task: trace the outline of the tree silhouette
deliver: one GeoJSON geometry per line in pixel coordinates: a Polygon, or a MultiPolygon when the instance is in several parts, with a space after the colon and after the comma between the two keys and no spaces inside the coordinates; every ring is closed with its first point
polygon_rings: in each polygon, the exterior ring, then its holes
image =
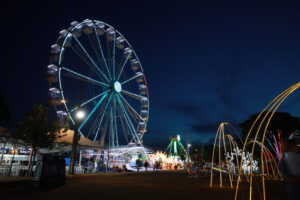
{"type": "MultiPolygon", "coordinates": [[[[270,131],[276,134],[279,130],[281,133],[282,139],[286,139],[292,132],[300,130],[300,123],[299,118],[295,117],[294,118],[291,114],[284,112],[275,112],[271,121],[268,127],[268,131],[270,131]]],[[[259,114],[260,113],[255,113],[257,114],[251,115],[248,119],[243,122],[239,124],[239,126],[242,130],[242,134],[244,138],[246,137],[252,125],[259,114]]],[[[254,127],[253,131],[257,132],[258,125],[260,124],[261,120],[260,120],[259,120],[256,127],[254,127]]],[[[264,130],[260,130],[259,135],[260,137],[263,131],[264,130]]],[[[266,112],[262,115],[261,119],[262,119],[266,112]]]]}
{"type": "Polygon", "coordinates": [[[207,145],[198,145],[191,149],[190,157],[193,162],[201,162],[199,161],[204,160],[206,161],[211,160],[212,155],[213,145],[209,144],[207,145]]]}
{"type": "Polygon", "coordinates": [[[11,120],[11,115],[9,107],[7,106],[5,97],[1,94],[0,95],[0,121],[7,123],[9,123],[11,120]]]}
{"type": "MultiPolygon", "coordinates": [[[[63,125],[63,124],[56,120],[49,120],[48,115],[48,108],[41,105],[34,105],[33,110],[26,114],[25,120],[19,123],[18,126],[17,137],[23,140],[24,143],[32,148],[31,158],[30,159],[31,164],[35,160],[36,153],[39,148],[49,148],[53,147],[55,140],[59,137],[63,137],[57,133],[63,129],[65,129],[62,131],[66,132],[68,128],[63,125]]],[[[29,169],[29,175],[31,171],[31,165],[30,163],[29,169]]]]}

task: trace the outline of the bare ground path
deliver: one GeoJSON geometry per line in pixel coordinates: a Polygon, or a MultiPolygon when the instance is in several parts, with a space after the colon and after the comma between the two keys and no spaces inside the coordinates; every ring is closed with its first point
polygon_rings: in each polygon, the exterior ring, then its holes
{"type": "MultiPolygon", "coordinates": [[[[67,181],[65,185],[54,188],[45,187],[39,188],[31,186],[30,179],[9,179],[9,181],[6,179],[0,179],[0,192],[1,200],[14,199],[52,200],[67,199],[74,200],[81,199],[85,200],[94,199],[112,200],[116,199],[120,200],[133,199],[139,199],[154,200],[158,199],[165,200],[173,200],[178,199],[183,200],[188,199],[229,200],[233,200],[235,190],[230,188],[221,189],[219,188],[209,188],[209,179],[191,178],[184,172],[151,172],[116,174],[79,175],[67,177],[67,181]]],[[[283,188],[282,183],[272,183],[271,190],[267,191],[273,196],[267,199],[275,200],[284,199],[283,188]]]]}

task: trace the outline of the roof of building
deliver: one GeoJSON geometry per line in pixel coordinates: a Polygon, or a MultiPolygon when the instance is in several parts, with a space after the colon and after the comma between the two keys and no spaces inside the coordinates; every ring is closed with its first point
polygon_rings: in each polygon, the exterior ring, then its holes
{"type": "MultiPolygon", "coordinates": [[[[59,135],[62,136],[57,139],[56,138],[56,142],[60,143],[64,142],[72,144],[73,142],[74,131],[69,129],[65,132],[60,131],[59,135]]],[[[99,148],[104,148],[101,145],[81,135],[80,140],[78,142],[79,145],[84,146],[94,147],[99,148]]]]}
{"type": "Polygon", "coordinates": [[[2,126],[0,126],[0,137],[6,137],[4,138],[12,137],[12,135],[8,130],[8,129],[2,126]]]}

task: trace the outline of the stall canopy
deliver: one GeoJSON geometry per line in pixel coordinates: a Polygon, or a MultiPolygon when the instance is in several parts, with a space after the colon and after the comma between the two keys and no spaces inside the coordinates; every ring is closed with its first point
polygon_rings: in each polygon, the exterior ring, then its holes
{"type": "MultiPolygon", "coordinates": [[[[62,137],[58,137],[56,140],[57,143],[63,143],[63,142],[67,143],[72,144],[73,142],[74,131],[73,130],[69,130],[65,132],[61,132],[58,134],[62,137]]],[[[82,146],[92,147],[99,148],[103,148],[103,146],[83,136],[80,136],[80,140],[78,142],[79,145],[82,146]]]]}
{"type": "Polygon", "coordinates": [[[5,127],[0,126],[0,137],[8,138],[12,137],[12,134],[7,130],[9,129],[3,128],[5,127]]]}

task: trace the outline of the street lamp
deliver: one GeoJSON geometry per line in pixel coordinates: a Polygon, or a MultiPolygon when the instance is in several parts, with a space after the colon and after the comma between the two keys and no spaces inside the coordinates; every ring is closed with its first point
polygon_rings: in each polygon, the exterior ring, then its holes
{"type": "Polygon", "coordinates": [[[189,132],[187,128],[184,132],[186,133],[186,139],[187,153],[187,169],[189,173],[189,159],[190,161],[189,156],[189,149],[191,145],[189,142],[189,132]]]}
{"type": "Polygon", "coordinates": [[[189,165],[190,157],[190,153],[189,148],[190,150],[191,145],[189,142],[187,145],[187,157],[188,169],[189,172],[189,165]]]}
{"type": "Polygon", "coordinates": [[[80,121],[83,119],[84,119],[85,115],[85,111],[83,110],[78,110],[75,115],[77,120],[80,121]]]}
{"type": "Polygon", "coordinates": [[[81,109],[78,109],[75,114],[74,127],[74,133],[72,147],[71,155],[71,159],[69,171],[69,174],[74,175],[74,171],[76,156],[77,147],[79,138],[79,129],[78,131],[79,122],[81,122],[85,117],[85,111],[81,109]]]}

